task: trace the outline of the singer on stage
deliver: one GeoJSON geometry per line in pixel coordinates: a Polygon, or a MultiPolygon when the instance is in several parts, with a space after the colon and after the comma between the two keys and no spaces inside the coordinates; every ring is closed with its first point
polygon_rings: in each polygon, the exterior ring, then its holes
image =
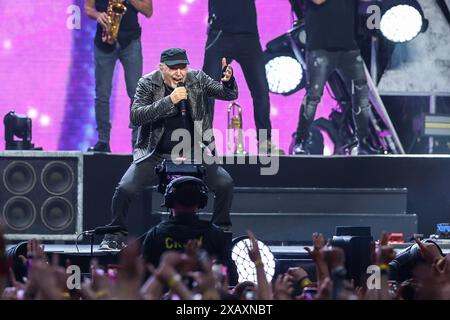
{"type": "MultiPolygon", "coordinates": [[[[222,64],[223,75],[220,82],[212,79],[201,70],[188,70],[189,63],[185,49],[171,48],[161,53],[160,69],[144,76],[139,80],[131,112],[131,121],[134,125],[139,126],[137,142],[133,152],[133,162],[120,181],[115,191],[112,201],[112,221],[109,225],[118,225],[122,226],[122,231],[114,234],[107,234],[100,245],[100,249],[107,250],[121,249],[125,244],[125,238],[127,231],[125,220],[129,204],[133,196],[141,193],[145,187],[156,184],[157,178],[154,169],[165,159],[171,159],[172,149],[182,141],[173,141],[172,133],[178,129],[186,129],[191,138],[191,147],[209,148],[214,157],[214,137],[211,131],[212,127],[212,118],[211,109],[207,107],[207,97],[229,101],[237,99],[238,91],[231,67],[223,57],[222,64]]],[[[205,183],[215,194],[215,201],[212,222],[223,230],[231,229],[230,210],[233,194],[233,180],[222,166],[215,164],[209,165],[202,161],[206,169],[205,183]]],[[[195,161],[204,160],[198,159],[196,154],[195,161]]]]}

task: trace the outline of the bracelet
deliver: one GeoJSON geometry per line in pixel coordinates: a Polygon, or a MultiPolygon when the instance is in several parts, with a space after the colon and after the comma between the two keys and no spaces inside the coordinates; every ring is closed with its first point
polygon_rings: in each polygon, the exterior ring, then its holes
{"type": "Polygon", "coordinates": [[[209,289],[211,290],[204,291],[202,296],[202,300],[219,300],[220,298],[220,296],[217,290],[213,289],[209,289]]]}
{"type": "Polygon", "coordinates": [[[311,285],[312,284],[311,280],[307,277],[303,278],[300,282],[300,286],[302,289],[311,285]]]}
{"type": "Polygon", "coordinates": [[[390,268],[388,264],[381,264],[377,266],[379,267],[381,271],[387,271],[385,272],[389,271],[389,267],[390,268]]]}
{"type": "Polygon", "coordinates": [[[107,296],[107,294],[108,294],[106,290],[100,290],[95,292],[95,296],[98,298],[101,298],[107,296]]]}
{"type": "Polygon", "coordinates": [[[167,281],[167,285],[171,288],[173,287],[180,282],[182,278],[181,277],[179,274],[175,274],[167,281]]]}
{"type": "Polygon", "coordinates": [[[254,262],[256,268],[262,266],[264,266],[263,261],[262,263],[261,259],[259,259],[254,262]]]}
{"type": "Polygon", "coordinates": [[[61,295],[62,298],[70,298],[71,297],[69,292],[65,291],[66,292],[62,292],[61,295]]]}

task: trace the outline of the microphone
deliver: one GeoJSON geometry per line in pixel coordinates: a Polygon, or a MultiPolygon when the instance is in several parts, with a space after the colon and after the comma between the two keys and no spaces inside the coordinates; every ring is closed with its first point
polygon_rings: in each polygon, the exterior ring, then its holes
{"type": "Polygon", "coordinates": [[[107,234],[111,234],[116,232],[123,231],[123,229],[121,226],[117,225],[112,225],[114,226],[104,226],[98,227],[92,230],[85,231],[82,233],[89,234],[102,235],[107,234]]]}
{"type": "MultiPolygon", "coordinates": [[[[187,109],[187,105],[185,100],[181,100],[178,104],[181,112],[182,117],[185,118],[186,116],[187,109]]],[[[183,87],[185,86],[184,82],[178,82],[177,85],[177,87],[183,87]]]]}

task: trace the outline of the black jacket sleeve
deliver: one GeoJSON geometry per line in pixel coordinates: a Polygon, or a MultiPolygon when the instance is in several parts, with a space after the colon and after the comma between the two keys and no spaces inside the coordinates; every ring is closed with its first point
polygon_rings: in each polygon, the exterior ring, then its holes
{"type": "Polygon", "coordinates": [[[134,99],[131,111],[131,123],[136,126],[141,126],[145,124],[154,122],[172,115],[176,112],[176,108],[172,102],[169,95],[155,102],[153,93],[151,80],[143,77],[138,82],[134,99]]]}
{"type": "Polygon", "coordinates": [[[202,74],[201,80],[203,80],[202,84],[207,95],[208,96],[218,99],[228,101],[236,100],[238,97],[238,89],[236,81],[233,76],[229,81],[225,83],[223,82],[219,82],[214,80],[201,70],[202,74]]]}

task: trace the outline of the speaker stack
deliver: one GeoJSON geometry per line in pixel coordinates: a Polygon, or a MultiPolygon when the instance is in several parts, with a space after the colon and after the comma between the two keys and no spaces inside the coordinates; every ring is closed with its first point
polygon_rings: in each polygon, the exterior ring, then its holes
{"type": "Polygon", "coordinates": [[[72,151],[56,152],[28,151],[5,151],[0,153],[0,206],[1,212],[0,219],[5,229],[5,235],[7,239],[16,240],[25,240],[34,238],[42,240],[74,240],[82,230],[82,190],[83,168],[83,157],[81,152],[72,151]]]}

